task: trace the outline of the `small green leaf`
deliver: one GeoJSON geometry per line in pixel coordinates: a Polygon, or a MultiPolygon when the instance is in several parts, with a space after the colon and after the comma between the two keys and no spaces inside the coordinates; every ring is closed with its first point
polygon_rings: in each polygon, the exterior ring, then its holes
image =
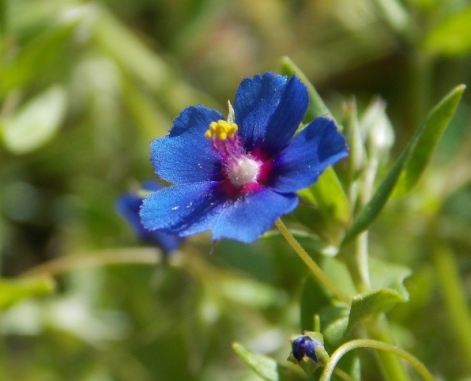
{"type": "Polygon", "coordinates": [[[305,121],[309,122],[313,119],[320,116],[325,116],[334,119],[333,115],[325,104],[320,96],[312,84],[301,70],[290,58],[285,56],[281,61],[281,73],[285,75],[291,76],[295,74],[304,84],[308,90],[310,100],[309,105],[304,118],[305,121]]]}
{"type": "Polygon", "coordinates": [[[40,277],[42,278],[8,279],[0,279],[0,310],[4,310],[25,298],[42,295],[47,295],[53,292],[55,288],[55,283],[53,279],[48,277],[40,277]]]}
{"type": "Polygon", "coordinates": [[[346,244],[370,226],[381,211],[395,188],[401,175],[404,177],[399,184],[398,190],[396,194],[403,194],[409,190],[415,185],[429,160],[438,141],[449,122],[453,116],[465,87],[464,85],[459,85],[444,97],[432,110],[423,124],[416,132],[400,156],[384,179],[371,199],[360,212],[343,240],[342,245],[346,244]],[[401,174],[405,171],[404,175],[401,174]]]}
{"type": "Polygon", "coordinates": [[[280,375],[278,371],[278,365],[275,360],[267,356],[255,353],[250,351],[238,343],[233,343],[233,349],[242,360],[248,366],[258,375],[262,378],[267,381],[277,381],[281,379],[280,375]]]}
{"type": "Polygon", "coordinates": [[[424,40],[423,47],[428,53],[442,54],[451,56],[468,54],[471,50],[471,34],[468,26],[471,24],[471,6],[452,14],[441,21],[429,34],[424,40]]]}
{"type": "Polygon", "coordinates": [[[57,68],[64,65],[64,53],[69,42],[76,25],[75,20],[68,23],[62,23],[39,35],[23,48],[16,57],[2,68],[0,66],[0,98],[11,91],[31,83],[40,78],[54,73],[57,68]]]}
{"type": "Polygon", "coordinates": [[[465,89],[465,85],[460,85],[455,88],[432,110],[416,138],[416,142],[411,150],[410,155],[396,186],[393,195],[397,197],[404,195],[415,186],[428,163],[438,143],[454,114],[463,93],[465,89]]]}
{"type": "Polygon", "coordinates": [[[239,343],[235,342],[232,346],[234,350],[241,360],[261,378],[266,381],[284,381],[293,380],[293,381],[306,379],[306,376],[299,367],[299,372],[290,367],[280,365],[273,359],[264,355],[255,353],[247,349],[239,343]],[[290,377],[286,377],[288,373],[290,377]]]}
{"type": "Polygon", "coordinates": [[[404,279],[412,272],[406,267],[399,265],[387,263],[376,259],[370,259],[370,271],[372,275],[371,281],[373,289],[357,295],[353,298],[346,333],[349,334],[356,324],[367,318],[377,314],[387,312],[398,303],[408,302],[409,296],[403,284],[404,279]]]}
{"type": "Polygon", "coordinates": [[[353,299],[347,327],[347,332],[350,332],[353,327],[364,319],[377,314],[389,311],[395,304],[405,301],[397,291],[387,288],[378,289],[369,291],[356,295],[353,299]]]}
{"type": "Polygon", "coordinates": [[[369,268],[371,276],[371,284],[374,289],[389,288],[397,292],[404,301],[409,300],[409,294],[403,283],[405,279],[411,275],[411,269],[405,266],[398,264],[385,262],[385,261],[375,258],[369,258],[369,268]]]}
{"type": "Polygon", "coordinates": [[[335,221],[342,225],[346,225],[350,219],[350,207],[348,199],[336,174],[332,167],[328,167],[315,183],[310,187],[303,190],[298,193],[302,198],[318,207],[324,213],[329,215],[330,219],[335,221]]]}
{"type": "Polygon", "coordinates": [[[64,118],[66,110],[66,92],[61,86],[55,85],[34,98],[3,122],[3,137],[5,146],[12,152],[16,154],[24,154],[38,148],[50,140],[55,134],[59,128],[64,118]]]}
{"type": "Polygon", "coordinates": [[[348,316],[343,316],[335,320],[334,320],[327,325],[324,330],[324,336],[327,342],[334,346],[338,346],[342,341],[345,336],[345,333],[347,329],[349,319],[348,316]]]}

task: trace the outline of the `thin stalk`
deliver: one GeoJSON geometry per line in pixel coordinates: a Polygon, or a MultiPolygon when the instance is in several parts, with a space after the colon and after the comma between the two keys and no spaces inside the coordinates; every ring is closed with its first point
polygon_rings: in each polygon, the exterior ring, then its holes
{"type": "Polygon", "coordinates": [[[124,249],[93,251],[85,253],[66,256],[55,259],[33,268],[21,274],[22,277],[26,277],[42,275],[54,276],[60,274],[80,268],[98,266],[132,264],[141,265],[155,265],[162,261],[158,249],[154,248],[150,249],[140,249],[142,250],[130,249],[124,249]]]}
{"type": "MultiPolygon", "coordinates": [[[[346,263],[353,281],[358,292],[363,292],[371,289],[371,284],[369,272],[368,255],[368,231],[365,231],[355,238],[354,254],[346,256],[346,263]]],[[[374,152],[368,162],[360,195],[360,201],[363,206],[366,205],[371,198],[378,167],[379,163],[377,152],[374,152]]],[[[371,149],[373,152],[374,148],[371,149]]]]}
{"type": "Polygon", "coordinates": [[[332,355],[324,367],[323,371],[318,381],[330,381],[336,365],[344,354],[351,350],[358,348],[370,348],[378,350],[382,352],[386,352],[392,355],[397,356],[407,361],[422,377],[426,381],[434,381],[432,374],[427,369],[422,362],[408,352],[389,344],[375,340],[363,339],[353,340],[346,343],[339,347],[332,355]]]}
{"type": "MultiPolygon", "coordinates": [[[[437,275],[438,287],[444,299],[451,324],[449,324],[449,328],[454,334],[457,344],[461,348],[463,355],[463,360],[467,359],[471,359],[471,314],[468,305],[467,297],[464,292],[464,288],[460,281],[460,276],[454,255],[450,248],[435,241],[432,258],[435,270],[437,275]]],[[[467,361],[462,362],[467,365],[467,369],[471,372],[471,363],[467,361]]]]}
{"type": "MultiPolygon", "coordinates": [[[[353,281],[358,292],[361,293],[371,289],[371,285],[368,262],[369,253],[368,246],[368,231],[365,231],[356,237],[354,243],[354,251],[351,255],[346,257],[346,262],[353,281]]],[[[381,351],[377,353],[378,361],[385,379],[391,381],[409,381],[410,379],[403,363],[393,353],[381,351]]],[[[374,183],[376,176],[379,163],[379,153],[372,139],[369,143],[370,156],[366,169],[360,195],[362,204],[365,205],[370,201],[373,193],[374,183]]],[[[383,342],[388,345],[394,344],[394,340],[391,334],[386,317],[381,315],[372,323],[365,326],[369,337],[383,342]]]]}
{"type": "Polygon", "coordinates": [[[288,243],[303,261],[322,285],[336,296],[340,300],[348,304],[351,304],[351,300],[349,296],[343,293],[325,274],[322,270],[313,260],[302,247],[294,237],[289,231],[281,220],[282,219],[277,219],[275,223],[280,232],[288,243]]]}

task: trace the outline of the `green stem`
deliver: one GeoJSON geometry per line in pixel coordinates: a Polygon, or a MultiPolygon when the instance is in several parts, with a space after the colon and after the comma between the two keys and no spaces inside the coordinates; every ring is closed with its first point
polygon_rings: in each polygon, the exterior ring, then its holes
{"type": "MultiPolygon", "coordinates": [[[[355,238],[354,255],[347,255],[346,258],[347,265],[353,281],[358,292],[363,292],[371,289],[368,260],[368,231],[365,231],[355,238]]],[[[360,195],[360,203],[364,206],[368,203],[372,196],[376,176],[379,163],[378,156],[378,152],[376,152],[375,147],[370,147],[371,152],[371,157],[368,162],[364,175],[364,179],[360,195]]]]}
{"type": "Polygon", "coordinates": [[[442,294],[445,302],[451,323],[448,325],[454,334],[457,343],[461,348],[463,355],[463,364],[466,364],[469,372],[471,372],[471,363],[467,360],[471,359],[471,316],[463,286],[460,281],[460,276],[453,252],[446,245],[435,242],[432,256],[438,283],[438,287],[442,294]]]}
{"type": "Polygon", "coordinates": [[[401,358],[407,361],[422,377],[425,381],[434,381],[432,374],[427,369],[422,362],[408,352],[389,344],[375,340],[363,339],[358,340],[353,340],[346,343],[339,347],[332,355],[324,367],[323,371],[318,381],[329,381],[336,365],[344,354],[351,350],[358,348],[372,348],[401,358]]]}
{"type": "MultiPolygon", "coordinates": [[[[346,257],[347,264],[353,281],[359,293],[364,292],[371,289],[368,261],[368,230],[362,233],[355,238],[354,254],[346,257]]],[[[406,381],[410,380],[405,368],[401,361],[393,353],[381,351],[377,353],[379,363],[386,380],[395,381],[406,381]]],[[[374,152],[376,147],[372,146],[370,149],[371,155],[365,172],[361,195],[361,204],[366,205],[372,197],[373,189],[379,163],[378,158],[378,152],[374,152]]],[[[394,342],[385,315],[380,315],[374,323],[366,325],[368,336],[372,338],[383,342],[388,345],[394,344],[394,342]]]]}
{"type": "Polygon", "coordinates": [[[142,249],[113,249],[87,252],[87,253],[64,256],[35,267],[21,274],[22,277],[28,277],[42,275],[52,276],[64,273],[79,268],[94,266],[117,265],[127,264],[146,265],[155,265],[161,262],[161,256],[159,252],[156,248],[146,248],[142,249]]]}
{"type": "Polygon", "coordinates": [[[360,293],[367,291],[371,288],[369,273],[368,258],[368,232],[364,232],[355,238],[355,245],[353,253],[348,253],[345,257],[345,261],[351,277],[356,289],[360,293]]]}
{"type": "Polygon", "coordinates": [[[351,301],[350,297],[342,292],[325,274],[322,270],[313,260],[302,247],[294,237],[289,231],[281,220],[282,219],[277,219],[276,223],[275,223],[280,232],[288,243],[303,261],[322,285],[336,296],[340,300],[350,305],[351,301]]]}

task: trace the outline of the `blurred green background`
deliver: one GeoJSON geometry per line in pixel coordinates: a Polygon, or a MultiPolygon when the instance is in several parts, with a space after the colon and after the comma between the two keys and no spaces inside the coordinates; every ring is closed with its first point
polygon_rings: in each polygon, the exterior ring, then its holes
{"type": "MultiPolygon", "coordinates": [[[[0,380],[84,380],[88,381],[207,380],[258,380],[232,352],[231,343],[235,340],[260,353],[269,353],[282,363],[291,351],[286,338],[299,331],[298,298],[306,269],[281,240],[263,240],[251,246],[221,241],[213,251],[208,234],[190,239],[168,264],[154,265],[162,259],[157,249],[142,247],[127,224],[117,214],[113,205],[118,195],[153,175],[149,159],[149,141],[167,133],[179,112],[188,105],[203,104],[226,112],[226,100],[232,100],[240,79],[263,71],[279,71],[281,56],[289,56],[306,74],[340,120],[343,102],[355,95],[360,114],[376,95],[384,99],[397,138],[391,157],[396,157],[428,111],[453,85],[471,82],[471,1],[467,0],[119,0],[97,1],[49,0],[0,0],[0,244],[2,284],[0,290],[1,319],[0,380]],[[25,299],[26,295],[52,292],[52,278],[56,284],[52,294],[25,299]],[[34,274],[52,275],[37,279],[34,274]]],[[[471,171],[470,94],[468,90],[422,182],[409,198],[392,202],[375,225],[371,237],[373,255],[410,266],[416,272],[407,282],[412,302],[393,310],[390,315],[402,346],[420,358],[437,375],[453,381],[471,377],[469,359],[449,328],[453,323],[436,280],[434,259],[428,253],[426,230],[431,218],[441,232],[456,261],[456,271],[469,304],[471,296],[471,171]]],[[[364,380],[377,380],[376,364],[364,370],[364,380]]]]}

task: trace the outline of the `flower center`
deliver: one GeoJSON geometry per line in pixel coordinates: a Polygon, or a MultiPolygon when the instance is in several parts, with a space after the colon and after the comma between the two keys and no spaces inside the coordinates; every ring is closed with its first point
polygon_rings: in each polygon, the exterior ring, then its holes
{"type": "Polygon", "coordinates": [[[225,173],[228,179],[235,187],[239,188],[248,183],[256,181],[260,171],[261,163],[243,152],[242,143],[240,138],[237,133],[239,127],[234,123],[220,120],[211,124],[205,134],[206,137],[211,140],[212,147],[220,156],[223,162],[225,173]]]}
{"type": "Polygon", "coordinates": [[[238,187],[240,187],[248,183],[256,180],[259,173],[260,167],[260,163],[246,156],[242,156],[233,164],[229,164],[227,171],[227,175],[232,184],[238,187]]]}

